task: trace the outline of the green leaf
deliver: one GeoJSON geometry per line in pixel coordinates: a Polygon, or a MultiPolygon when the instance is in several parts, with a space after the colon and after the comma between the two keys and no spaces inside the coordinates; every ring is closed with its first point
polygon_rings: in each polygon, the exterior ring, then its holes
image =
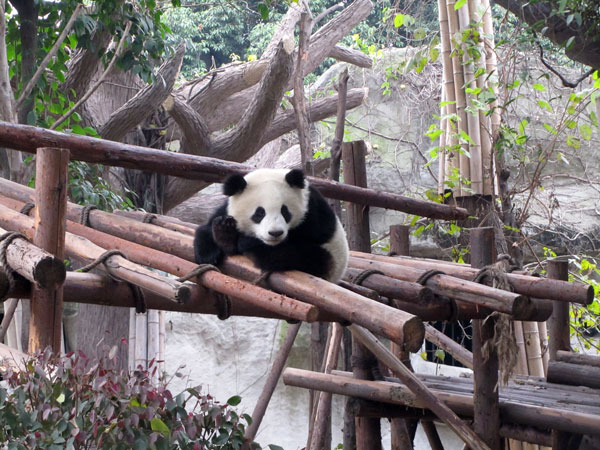
{"type": "Polygon", "coordinates": [[[553,134],[558,134],[558,131],[553,127],[549,124],[545,123],[543,125],[545,129],[549,132],[553,134]]]}
{"type": "Polygon", "coordinates": [[[60,393],[60,394],[56,399],[57,402],[61,404],[65,401],[65,397],[64,393],[60,393]]]}
{"type": "Polygon", "coordinates": [[[546,91],[546,90],[545,86],[539,83],[536,83],[532,85],[532,88],[539,91],[546,91]]]}
{"type": "Polygon", "coordinates": [[[543,108],[550,112],[553,112],[553,109],[549,103],[543,100],[538,100],[538,105],[543,108]]]}
{"type": "Polygon", "coordinates": [[[240,396],[236,395],[231,397],[227,400],[227,404],[228,404],[231,406],[237,406],[241,401],[242,400],[240,396]]]}
{"type": "Polygon", "coordinates": [[[397,28],[403,26],[404,22],[405,15],[400,13],[398,13],[394,18],[394,27],[397,28]]]}
{"type": "Polygon", "coordinates": [[[581,141],[577,138],[572,135],[568,135],[566,141],[567,145],[575,149],[579,149],[581,146],[581,141]]]}
{"type": "Polygon", "coordinates": [[[160,418],[156,417],[151,420],[151,427],[152,431],[160,432],[162,434],[166,436],[170,436],[170,430],[166,424],[160,419],[160,418]]]}
{"type": "Polygon", "coordinates": [[[283,448],[277,445],[272,444],[268,444],[270,445],[268,446],[270,450],[284,450],[283,448]]]}
{"type": "Polygon", "coordinates": [[[590,126],[584,123],[579,126],[579,131],[582,137],[586,140],[590,140],[592,137],[592,130],[590,126]]]}
{"type": "Polygon", "coordinates": [[[474,144],[474,142],[470,136],[463,130],[459,130],[458,132],[460,137],[462,140],[467,142],[472,145],[474,144]]]}
{"type": "Polygon", "coordinates": [[[459,0],[455,3],[454,8],[456,10],[457,10],[464,6],[466,4],[466,0],[459,0]]]}
{"type": "Polygon", "coordinates": [[[263,3],[259,3],[257,6],[257,8],[260,14],[262,19],[266,21],[269,17],[269,10],[267,6],[263,3]]]}

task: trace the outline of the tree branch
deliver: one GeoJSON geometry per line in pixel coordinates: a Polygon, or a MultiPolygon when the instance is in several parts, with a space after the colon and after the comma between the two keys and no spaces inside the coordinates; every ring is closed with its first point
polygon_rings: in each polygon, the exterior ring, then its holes
{"type": "Polygon", "coordinates": [[[369,56],[360,51],[340,45],[335,45],[331,50],[327,56],[340,61],[355,65],[359,67],[366,68],[372,68],[373,63],[373,59],[369,56]]]}
{"type": "Polygon", "coordinates": [[[189,105],[176,95],[169,95],[163,103],[163,106],[180,128],[183,134],[182,145],[186,153],[198,155],[207,155],[211,153],[212,144],[210,138],[210,132],[201,116],[189,105]],[[188,142],[194,145],[187,145],[188,142]]]}
{"type": "Polygon", "coordinates": [[[519,19],[532,26],[542,24],[547,29],[543,35],[559,46],[563,46],[573,37],[572,45],[564,51],[568,57],[596,69],[600,68],[600,42],[595,35],[587,31],[593,28],[589,22],[583,22],[580,26],[574,21],[567,25],[566,20],[559,15],[553,13],[553,5],[548,2],[529,2],[517,0],[496,0],[496,3],[516,15],[519,19]]]}
{"type": "Polygon", "coordinates": [[[122,50],[126,38],[131,28],[131,22],[128,22],[119,42],[116,50],[109,64],[104,71],[101,76],[88,90],[75,104],[75,105],[53,123],[50,129],[55,129],[76,111],[96,90],[104,81],[108,74],[112,69],[122,50]]]}
{"type": "Polygon", "coordinates": [[[592,75],[595,70],[593,67],[580,76],[577,80],[573,82],[568,80],[559,72],[546,61],[544,57],[544,52],[542,47],[538,42],[538,46],[540,51],[540,59],[543,65],[554,74],[559,77],[564,87],[573,88],[577,87],[580,83],[591,75],[592,75]]]}
{"type": "Polygon", "coordinates": [[[297,132],[301,151],[302,167],[306,174],[312,175],[311,163],[313,154],[310,141],[310,126],[307,111],[304,90],[304,67],[308,58],[308,54],[307,49],[310,38],[312,26],[312,20],[308,12],[303,12],[301,16],[299,42],[296,68],[294,76],[294,86],[293,105],[296,117],[297,132]]]}
{"type": "Polygon", "coordinates": [[[185,51],[185,44],[180,44],[177,48],[173,57],[162,64],[158,71],[154,82],[141,90],[132,98],[111,115],[108,120],[98,132],[105,139],[117,141],[121,140],[129,130],[138,124],[147,117],[150,111],[153,111],[159,107],[171,92],[180,69],[185,51]]]}
{"type": "Polygon", "coordinates": [[[331,149],[330,172],[330,178],[335,181],[339,181],[340,172],[341,146],[343,141],[347,94],[347,84],[349,76],[347,68],[339,75],[338,90],[337,115],[336,122],[335,135],[333,140],[331,149]]]}
{"type": "Polygon", "coordinates": [[[31,78],[26,85],[20,95],[16,103],[17,110],[29,96],[33,88],[53,57],[55,56],[62,43],[67,36],[80,13],[83,8],[83,4],[78,4],[66,25],[51,49],[46,55],[31,78]]]}
{"type": "MultiPolygon", "coordinates": [[[[213,143],[209,156],[217,157],[222,159],[240,162],[244,161],[254,154],[260,148],[267,124],[271,123],[283,96],[286,87],[291,76],[293,59],[292,55],[294,47],[293,37],[281,41],[279,47],[274,55],[253,99],[245,111],[238,125],[233,129],[221,135],[213,143]]],[[[188,198],[200,189],[206,186],[206,183],[187,180],[171,177],[168,181],[163,205],[165,212],[188,198]]],[[[187,152],[186,147],[182,151],[187,152]]]]}

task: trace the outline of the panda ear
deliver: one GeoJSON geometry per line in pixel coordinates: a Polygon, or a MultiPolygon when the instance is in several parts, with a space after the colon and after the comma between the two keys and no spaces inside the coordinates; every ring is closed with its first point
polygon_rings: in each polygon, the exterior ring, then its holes
{"type": "Polygon", "coordinates": [[[305,188],[305,179],[303,171],[299,169],[293,169],[285,175],[285,179],[291,187],[295,187],[301,189],[305,188]]]}
{"type": "Polygon", "coordinates": [[[243,176],[239,174],[235,174],[228,177],[225,181],[223,185],[223,193],[227,196],[232,196],[236,194],[241,193],[246,187],[247,183],[243,176]]]}

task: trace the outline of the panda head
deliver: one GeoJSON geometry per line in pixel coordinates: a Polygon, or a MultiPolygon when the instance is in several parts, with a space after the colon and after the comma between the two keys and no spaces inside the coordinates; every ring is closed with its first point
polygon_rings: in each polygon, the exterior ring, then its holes
{"type": "Polygon", "coordinates": [[[228,197],[227,214],[236,219],[238,231],[247,235],[254,237],[271,246],[278,245],[286,239],[289,231],[299,225],[303,220],[308,208],[309,190],[302,171],[297,169],[260,169],[244,175],[232,175],[224,183],[223,191],[228,197]]]}

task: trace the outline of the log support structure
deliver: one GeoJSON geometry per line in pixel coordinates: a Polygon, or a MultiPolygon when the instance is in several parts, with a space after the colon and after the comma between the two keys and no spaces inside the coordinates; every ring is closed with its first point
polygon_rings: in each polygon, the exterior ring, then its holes
{"type": "MultiPolygon", "coordinates": [[[[65,248],[67,194],[69,151],[65,149],[45,148],[39,148],[37,152],[36,165],[36,204],[41,205],[36,211],[34,225],[33,243],[40,248],[50,253],[60,260],[64,258],[65,248]]],[[[55,353],[61,352],[63,296],[62,286],[43,288],[34,284],[31,299],[31,312],[29,332],[29,352],[46,349],[49,345],[55,353]]]]}

